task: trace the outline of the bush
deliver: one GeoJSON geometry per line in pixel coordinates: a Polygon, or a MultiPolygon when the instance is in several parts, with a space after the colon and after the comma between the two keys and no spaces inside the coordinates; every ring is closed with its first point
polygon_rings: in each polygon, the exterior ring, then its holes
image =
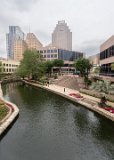
{"type": "MultiPolygon", "coordinates": [[[[84,89],[80,89],[80,92],[94,97],[97,98],[101,99],[101,98],[103,95],[103,93],[91,90],[84,89]]],[[[114,102],[114,95],[105,94],[106,99],[111,102],[114,102]]]]}

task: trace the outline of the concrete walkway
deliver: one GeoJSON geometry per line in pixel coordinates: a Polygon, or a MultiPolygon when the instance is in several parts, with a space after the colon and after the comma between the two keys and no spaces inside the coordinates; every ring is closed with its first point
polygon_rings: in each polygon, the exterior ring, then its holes
{"type": "MultiPolygon", "coordinates": [[[[68,94],[73,93],[80,93],[77,91],[72,89],[66,88],[65,89],[65,93],[64,91],[64,87],[59,86],[52,84],[51,84],[48,86],[40,85],[36,83],[25,81],[24,82],[30,85],[42,88],[57,94],[62,96],[72,101],[80,104],[91,110],[96,112],[100,114],[113,121],[114,121],[114,114],[99,107],[98,106],[98,102],[100,102],[100,99],[96,98],[93,97],[88,95],[82,94],[80,95],[83,95],[84,99],[80,100],[82,99],[78,99],[73,97],[68,94]]],[[[109,102],[107,103],[114,107],[114,103],[109,102]]]]}

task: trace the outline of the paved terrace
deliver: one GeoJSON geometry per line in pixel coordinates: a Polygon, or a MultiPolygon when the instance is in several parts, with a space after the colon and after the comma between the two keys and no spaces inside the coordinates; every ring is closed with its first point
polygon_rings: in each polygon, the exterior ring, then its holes
{"type": "MultiPolygon", "coordinates": [[[[98,113],[113,121],[114,121],[114,114],[99,107],[98,106],[98,102],[100,102],[100,99],[96,98],[93,97],[88,95],[82,94],[81,94],[84,98],[85,99],[75,98],[69,95],[71,93],[78,93],[80,92],[72,89],[66,88],[65,89],[65,93],[64,91],[64,87],[55,85],[53,84],[48,85],[50,86],[40,85],[33,82],[23,81],[26,83],[30,85],[46,89],[47,90],[62,96],[72,101],[80,104],[88,108],[89,109],[98,113]]],[[[112,106],[113,107],[114,107],[114,103],[108,102],[108,105],[112,106]]]]}

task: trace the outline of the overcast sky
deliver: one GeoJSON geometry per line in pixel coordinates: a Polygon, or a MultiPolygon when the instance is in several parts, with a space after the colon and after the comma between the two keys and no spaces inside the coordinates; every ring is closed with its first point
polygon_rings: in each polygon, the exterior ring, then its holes
{"type": "Polygon", "coordinates": [[[60,20],[65,20],[72,32],[73,38],[73,50],[83,51],[90,55],[95,54],[99,52],[99,46],[108,38],[114,34],[114,0],[0,0],[0,57],[6,57],[6,34],[8,31],[8,25],[16,25],[20,26],[25,33],[29,32],[29,25],[31,32],[35,33],[39,40],[45,45],[49,44],[51,41],[51,35],[59,19],[60,20]]]}

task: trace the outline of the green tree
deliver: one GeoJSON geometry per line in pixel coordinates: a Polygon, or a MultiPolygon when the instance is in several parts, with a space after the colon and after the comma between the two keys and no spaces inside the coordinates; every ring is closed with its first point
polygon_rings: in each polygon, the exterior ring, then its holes
{"type": "Polygon", "coordinates": [[[38,52],[34,50],[30,51],[32,50],[26,50],[24,53],[24,55],[23,60],[22,60],[18,70],[18,74],[22,77],[28,76],[29,78],[31,77],[33,79],[37,79],[38,77],[40,78],[44,72],[44,68],[42,56],[41,57],[40,53],[36,53],[38,52]]]}
{"type": "Polygon", "coordinates": [[[55,59],[53,62],[53,64],[54,66],[59,68],[59,74],[61,71],[61,67],[64,66],[64,61],[59,59],[55,59]]]}
{"type": "Polygon", "coordinates": [[[87,77],[88,79],[88,75],[92,66],[89,60],[85,58],[81,58],[77,60],[76,60],[74,64],[74,65],[76,69],[76,70],[80,72],[80,76],[83,77],[87,77]]]}
{"type": "Polygon", "coordinates": [[[53,61],[46,61],[45,63],[45,67],[46,71],[49,75],[51,78],[52,69],[54,65],[53,61]]]}

